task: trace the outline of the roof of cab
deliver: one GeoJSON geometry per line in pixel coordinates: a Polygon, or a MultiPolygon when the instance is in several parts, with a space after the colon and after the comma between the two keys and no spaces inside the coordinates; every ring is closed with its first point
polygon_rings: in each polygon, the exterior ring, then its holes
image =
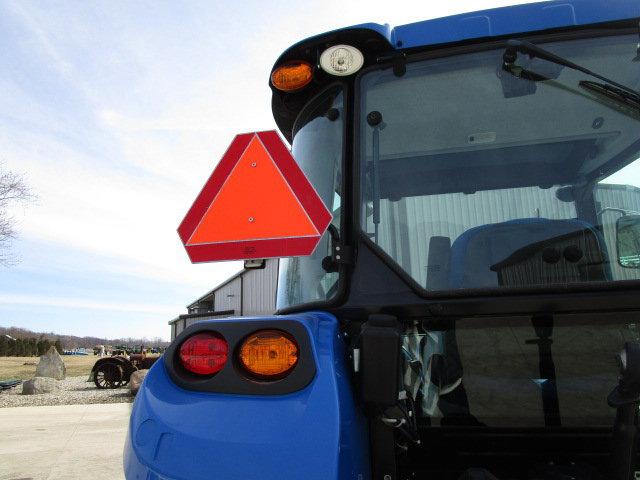
{"type": "MultiPolygon", "coordinates": [[[[392,52],[484,38],[543,31],[547,30],[588,25],[640,18],[640,0],[552,0],[541,2],[503,7],[433,19],[394,27],[387,24],[367,23],[344,28],[310,37],[293,45],[280,56],[273,67],[284,61],[300,56],[300,52],[328,42],[345,41],[350,35],[360,39],[367,36],[385,44],[385,49],[392,52]]],[[[287,122],[283,123],[274,103],[274,116],[281,130],[287,122]]],[[[282,132],[290,140],[291,131],[282,132]]]]}
{"type": "Polygon", "coordinates": [[[491,9],[427,20],[394,27],[372,23],[368,23],[345,28],[340,30],[363,28],[371,30],[385,37],[393,48],[409,48],[455,42],[477,38],[498,36],[573,26],[593,24],[640,17],[640,3],[636,0],[553,0],[491,9]]]}

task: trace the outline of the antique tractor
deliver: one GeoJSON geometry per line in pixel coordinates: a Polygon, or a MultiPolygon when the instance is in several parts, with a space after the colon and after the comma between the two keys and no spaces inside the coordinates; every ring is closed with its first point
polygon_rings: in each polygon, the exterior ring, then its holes
{"type": "Polygon", "coordinates": [[[139,353],[128,355],[124,354],[99,359],[94,365],[91,372],[89,380],[94,382],[97,388],[102,389],[111,388],[115,389],[126,385],[129,381],[132,373],[137,370],[145,369],[149,369],[159,357],[157,356],[148,356],[144,353],[139,353]]]}

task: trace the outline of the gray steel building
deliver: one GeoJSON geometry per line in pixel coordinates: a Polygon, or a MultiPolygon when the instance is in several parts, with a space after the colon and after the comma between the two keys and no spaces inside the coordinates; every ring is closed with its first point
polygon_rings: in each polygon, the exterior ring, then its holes
{"type": "Polygon", "coordinates": [[[193,302],[187,306],[187,313],[180,315],[169,322],[172,340],[187,327],[198,321],[235,316],[252,316],[273,314],[275,310],[278,272],[278,259],[266,259],[264,268],[258,269],[244,269],[193,302]]]}
{"type": "MultiPolygon", "coordinates": [[[[422,285],[426,285],[429,253],[429,238],[433,236],[448,237],[453,241],[466,230],[480,225],[522,218],[540,218],[555,219],[576,218],[574,203],[557,201],[556,193],[558,187],[545,188],[527,187],[507,192],[512,195],[511,201],[505,201],[505,191],[479,191],[472,194],[456,193],[441,195],[406,197],[394,201],[382,200],[380,206],[382,216],[394,220],[382,222],[378,244],[401,264],[402,268],[408,272],[422,285]]],[[[616,221],[622,216],[618,208],[640,213],[640,188],[628,185],[600,183],[595,190],[595,198],[598,204],[599,218],[606,241],[607,255],[611,258],[616,258],[616,221]]],[[[623,268],[616,262],[610,262],[611,271],[617,279],[638,279],[640,274],[638,269],[623,268]]],[[[371,215],[368,219],[368,231],[374,231],[371,215]]]]}

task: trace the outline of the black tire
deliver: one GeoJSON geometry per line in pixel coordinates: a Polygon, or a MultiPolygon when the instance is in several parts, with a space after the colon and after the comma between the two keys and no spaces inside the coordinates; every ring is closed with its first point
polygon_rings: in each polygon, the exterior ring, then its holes
{"type": "Polygon", "coordinates": [[[123,384],[123,371],[121,366],[114,362],[104,362],[97,367],[94,374],[94,383],[98,389],[117,388],[123,384]]]}

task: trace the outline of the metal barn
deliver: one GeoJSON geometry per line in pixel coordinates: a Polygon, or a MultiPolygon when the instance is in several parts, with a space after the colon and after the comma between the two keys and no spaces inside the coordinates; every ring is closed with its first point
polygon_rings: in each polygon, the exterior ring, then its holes
{"type": "Polygon", "coordinates": [[[275,310],[278,273],[278,259],[267,259],[262,269],[244,269],[193,302],[187,306],[187,312],[168,322],[171,327],[171,341],[183,330],[197,321],[234,316],[252,316],[273,314],[275,310]]]}

